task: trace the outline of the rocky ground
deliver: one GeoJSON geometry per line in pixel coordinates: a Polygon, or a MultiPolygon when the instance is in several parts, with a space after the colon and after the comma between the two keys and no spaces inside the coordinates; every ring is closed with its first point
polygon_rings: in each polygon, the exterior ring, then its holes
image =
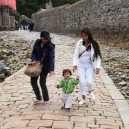
{"type": "Polygon", "coordinates": [[[33,41],[30,41],[17,35],[17,34],[9,32],[2,32],[4,33],[0,33],[0,82],[4,81],[4,79],[20,69],[24,66],[25,66],[28,61],[29,61],[31,54],[31,50],[33,46],[33,41]]]}
{"type": "Polygon", "coordinates": [[[102,65],[110,77],[113,81],[116,86],[121,92],[125,97],[125,98],[129,100],[129,49],[125,49],[112,47],[106,47],[102,49],[101,48],[102,56],[103,56],[102,61],[102,65]]]}
{"type": "MultiPolygon", "coordinates": [[[[35,32],[31,33],[27,31],[16,31],[12,32],[6,31],[8,32],[0,32],[0,78],[0,82],[4,81],[4,79],[20,69],[24,66],[30,61],[31,51],[33,46],[36,39],[39,38],[39,32],[35,32]]],[[[128,101],[129,99],[129,50],[120,48],[111,47],[100,44],[102,55],[102,65],[117,87],[125,97],[128,101]]],[[[60,45],[65,43],[71,46],[71,49],[74,49],[75,45],[78,40],[78,38],[76,38],[73,40],[72,38],[68,40],[68,37],[63,36],[59,35],[59,36],[52,34],[51,34],[53,42],[56,44],[60,45]],[[63,37],[63,41],[61,40],[63,37]],[[55,41],[53,40],[56,39],[55,41]]]]}

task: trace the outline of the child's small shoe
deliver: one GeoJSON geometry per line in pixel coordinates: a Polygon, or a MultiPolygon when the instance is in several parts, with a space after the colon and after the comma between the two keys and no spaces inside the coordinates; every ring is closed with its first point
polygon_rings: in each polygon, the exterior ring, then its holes
{"type": "Polygon", "coordinates": [[[65,108],[65,111],[68,112],[70,111],[70,108],[65,108]]]}

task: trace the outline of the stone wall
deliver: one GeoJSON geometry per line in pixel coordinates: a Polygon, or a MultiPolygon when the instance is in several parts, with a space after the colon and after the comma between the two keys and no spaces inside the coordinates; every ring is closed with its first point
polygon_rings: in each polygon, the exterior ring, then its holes
{"type": "Polygon", "coordinates": [[[80,36],[80,30],[85,27],[86,27],[90,28],[92,32],[95,39],[100,42],[106,44],[113,46],[128,47],[129,49],[129,0],[82,0],[72,5],[66,5],[55,8],[37,12],[32,15],[32,21],[33,19],[35,25],[34,29],[38,31],[40,31],[44,29],[51,31],[50,32],[69,35],[74,36],[72,35],[79,36],[80,36]]]}

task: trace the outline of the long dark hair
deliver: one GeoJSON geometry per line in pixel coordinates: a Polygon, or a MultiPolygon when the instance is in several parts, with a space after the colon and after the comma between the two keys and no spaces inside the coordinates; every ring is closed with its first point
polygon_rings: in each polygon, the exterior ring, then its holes
{"type": "Polygon", "coordinates": [[[47,30],[43,30],[42,32],[41,30],[40,37],[44,37],[46,40],[51,41],[51,38],[49,32],[47,30]]]}
{"type": "Polygon", "coordinates": [[[94,50],[95,54],[94,52],[94,58],[97,58],[99,55],[101,59],[102,57],[100,51],[99,45],[98,44],[92,37],[91,31],[87,28],[83,28],[85,29],[82,29],[81,34],[84,33],[88,35],[88,39],[89,43],[92,43],[94,50]]]}

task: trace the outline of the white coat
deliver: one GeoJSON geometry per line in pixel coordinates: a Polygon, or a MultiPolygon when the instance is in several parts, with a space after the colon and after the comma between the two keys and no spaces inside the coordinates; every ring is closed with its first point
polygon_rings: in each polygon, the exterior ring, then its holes
{"type": "MultiPolygon", "coordinates": [[[[74,55],[73,60],[73,66],[77,66],[79,55],[80,54],[85,50],[86,50],[86,48],[83,44],[83,40],[82,39],[78,41],[76,46],[74,55]]],[[[91,57],[92,65],[95,71],[97,69],[95,68],[100,68],[101,64],[101,59],[99,55],[97,58],[94,58],[93,54],[94,56],[94,49],[92,43],[91,44],[91,57]]]]}

